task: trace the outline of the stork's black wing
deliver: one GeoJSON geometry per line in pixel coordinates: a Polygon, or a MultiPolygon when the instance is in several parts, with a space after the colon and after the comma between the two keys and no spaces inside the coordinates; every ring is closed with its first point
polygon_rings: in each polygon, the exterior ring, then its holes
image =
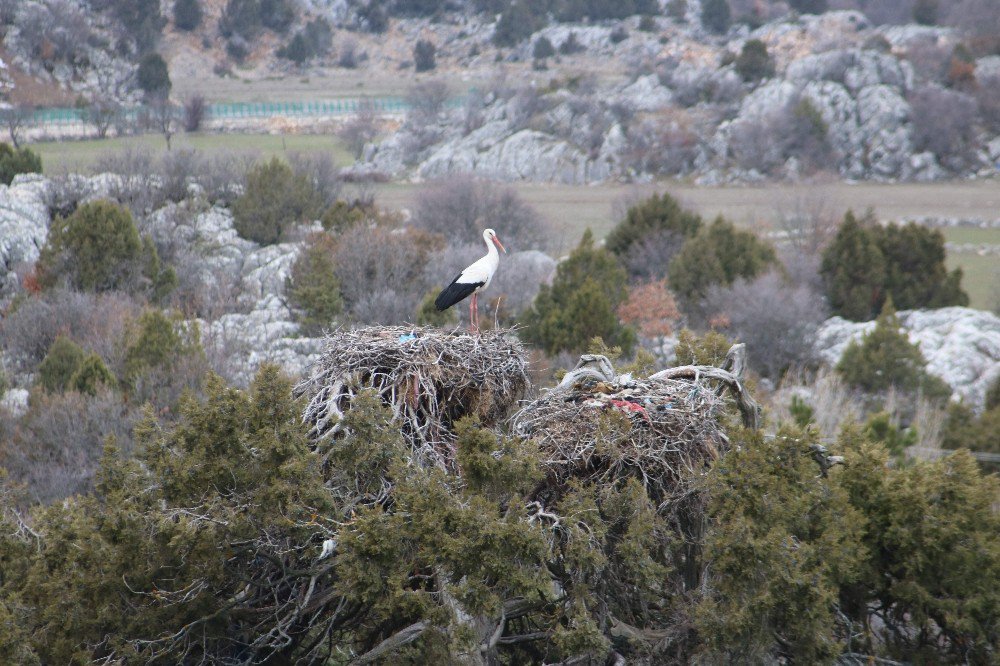
{"type": "Polygon", "coordinates": [[[466,282],[458,282],[462,275],[460,273],[451,284],[440,292],[435,301],[435,306],[437,310],[442,311],[450,307],[463,300],[485,284],[483,281],[470,283],[466,282]]]}

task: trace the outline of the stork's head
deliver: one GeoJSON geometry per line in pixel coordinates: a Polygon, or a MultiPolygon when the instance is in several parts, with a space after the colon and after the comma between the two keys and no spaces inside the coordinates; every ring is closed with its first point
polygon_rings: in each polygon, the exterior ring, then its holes
{"type": "Polygon", "coordinates": [[[499,249],[506,253],[506,249],[502,244],[496,234],[495,230],[487,228],[489,229],[484,230],[483,235],[484,240],[489,244],[491,242],[495,244],[499,249]]]}

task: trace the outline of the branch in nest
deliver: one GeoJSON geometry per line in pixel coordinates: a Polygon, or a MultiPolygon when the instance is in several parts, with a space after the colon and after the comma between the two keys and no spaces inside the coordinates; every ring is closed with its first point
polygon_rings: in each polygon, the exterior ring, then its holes
{"type": "Polygon", "coordinates": [[[760,424],[760,408],[739,379],[746,368],[746,353],[744,344],[738,344],[731,348],[722,367],[688,365],[665,369],[650,376],[649,380],[669,380],[686,379],[697,382],[702,378],[718,380],[731,391],[741,413],[744,426],[756,430],[760,424]]]}
{"type": "Polygon", "coordinates": [[[382,656],[414,641],[431,625],[425,620],[410,625],[384,640],[371,650],[358,657],[351,662],[351,666],[357,666],[374,662],[382,656]]]}

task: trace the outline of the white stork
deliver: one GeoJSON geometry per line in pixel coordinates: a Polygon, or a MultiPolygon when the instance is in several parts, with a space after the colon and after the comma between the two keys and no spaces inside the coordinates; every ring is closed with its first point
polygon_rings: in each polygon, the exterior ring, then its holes
{"type": "Polygon", "coordinates": [[[497,246],[506,253],[505,249],[493,229],[486,229],[483,233],[483,238],[486,243],[488,250],[486,255],[466,268],[436,297],[435,304],[437,310],[442,311],[463,300],[471,294],[470,307],[470,330],[478,331],[479,327],[477,299],[478,293],[488,287],[499,265],[499,256],[497,246]]]}

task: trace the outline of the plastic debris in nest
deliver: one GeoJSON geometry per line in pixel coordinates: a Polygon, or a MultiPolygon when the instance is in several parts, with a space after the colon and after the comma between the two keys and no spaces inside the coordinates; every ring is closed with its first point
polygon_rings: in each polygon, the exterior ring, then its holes
{"type": "Polygon", "coordinates": [[[520,409],[512,418],[513,434],[532,440],[543,454],[543,463],[560,486],[574,477],[600,483],[628,477],[638,478],[661,505],[689,493],[691,479],[700,474],[728,443],[719,421],[722,410],[729,404],[721,389],[731,388],[747,426],[756,428],[758,408],[740,383],[738,373],[742,373],[744,346],[735,345],[722,368],[706,366],[683,366],[665,370],[640,380],[628,375],[616,376],[609,359],[598,355],[584,355],[575,369],[566,375],[560,385],[520,409]]]}
{"type": "Polygon", "coordinates": [[[358,391],[373,389],[390,408],[420,463],[453,467],[453,423],[467,415],[475,415],[484,427],[492,427],[505,418],[523,396],[528,384],[526,355],[523,347],[510,330],[489,330],[477,335],[452,333],[429,327],[386,327],[377,326],[335,331],[327,336],[321,357],[312,367],[310,377],[295,386],[295,395],[309,398],[302,419],[311,426],[310,436],[315,439],[335,437],[339,430],[339,423],[358,391]]]}

